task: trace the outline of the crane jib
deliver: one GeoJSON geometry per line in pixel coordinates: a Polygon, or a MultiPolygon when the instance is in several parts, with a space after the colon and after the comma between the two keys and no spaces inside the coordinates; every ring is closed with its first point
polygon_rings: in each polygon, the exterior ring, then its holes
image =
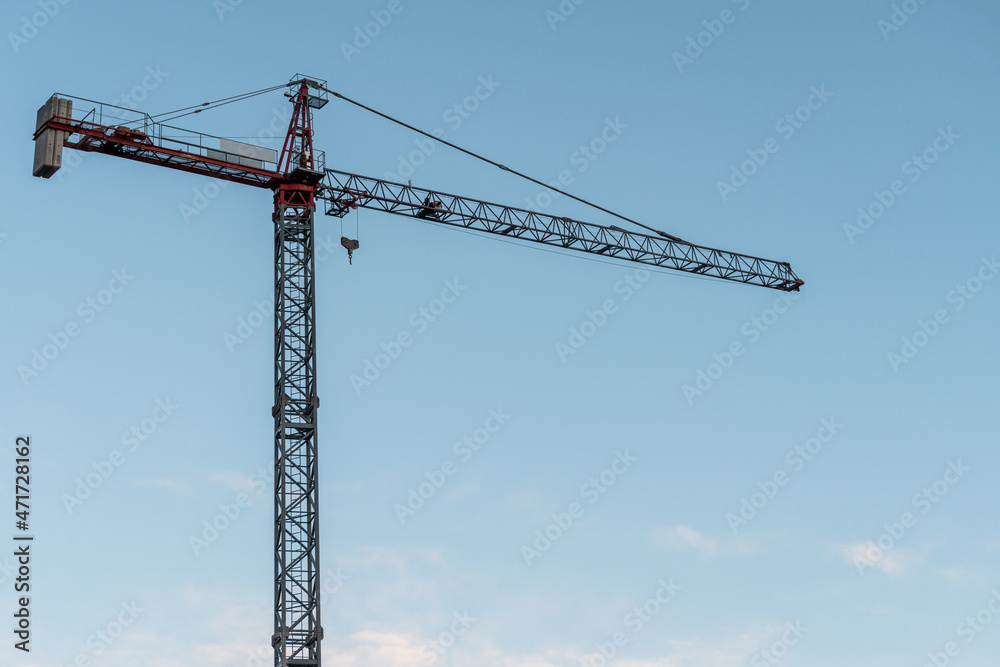
{"type": "Polygon", "coordinates": [[[798,291],[803,284],[787,263],[695,245],[667,235],[654,236],[626,230],[616,226],[604,226],[502,205],[328,169],[317,197],[328,202],[326,214],[340,218],[350,209],[360,207],[569,249],[700,275],[787,291],[798,291]]]}

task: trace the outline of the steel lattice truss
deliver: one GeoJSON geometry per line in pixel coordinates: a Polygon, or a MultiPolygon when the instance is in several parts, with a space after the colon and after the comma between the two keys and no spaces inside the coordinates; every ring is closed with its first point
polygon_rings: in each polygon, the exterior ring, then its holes
{"type": "Polygon", "coordinates": [[[316,392],[314,251],[314,205],[310,205],[311,194],[282,188],[276,192],[275,231],[275,452],[275,633],[272,638],[276,665],[320,666],[320,641],[319,534],[316,413],[319,403],[316,392]]]}
{"type": "Polygon", "coordinates": [[[212,139],[208,136],[156,123],[148,122],[141,126],[146,131],[104,125],[90,121],[57,118],[47,123],[46,128],[64,131],[72,137],[64,146],[90,152],[98,152],[126,158],[137,161],[171,168],[262,188],[274,188],[279,181],[280,175],[273,171],[234,163],[211,156],[210,149],[198,144],[205,138],[212,139]],[[191,141],[166,138],[164,134],[174,130],[193,137],[191,141]]]}
{"type": "Polygon", "coordinates": [[[675,239],[632,232],[616,227],[608,227],[409,186],[334,170],[326,170],[326,178],[317,196],[328,201],[326,214],[338,217],[357,206],[535,242],[644,264],[787,291],[797,291],[802,283],[786,263],[694,245],[675,239]],[[439,205],[428,206],[428,201],[439,205]]]}

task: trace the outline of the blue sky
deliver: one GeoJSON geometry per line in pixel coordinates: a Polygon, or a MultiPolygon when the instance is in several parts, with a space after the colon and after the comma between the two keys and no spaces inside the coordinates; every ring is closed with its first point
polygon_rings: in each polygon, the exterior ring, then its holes
{"type": "MultiPolygon", "coordinates": [[[[15,437],[32,437],[33,652],[0,646],[0,665],[249,667],[269,661],[271,578],[272,237],[270,193],[99,155],[67,155],[64,169],[49,181],[30,176],[35,111],[55,91],[157,113],[280,84],[299,71],[327,80],[333,89],[548,182],[568,170],[570,192],[696,243],[789,262],[806,285],[795,299],[767,290],[531,248],[372,212],[317,219],[321,515],[326,663],[353,666],[726,667],[741,665],[993,665],[1000,646],[1000,535],[997,530],[997,302],[999,8],[985,0],[776,4],[752,1],[425,3],[409,0],[348,3],[183,0],[153,5],[92,0],[10,1],[0,15],[2,116],[11,138],[0,166],[7,213],[0,221],[0,442],[5,468],[0,493],[12,499],[15,437]],[[404,332],[414,339],[368,386],[351,380],[404,332]],[[77,331],[36,376],[18,370],[69,326],[77,331]],[[614,138],[594,160],[581,151],[611,126],[614,138]],[[356,233],[361,245],[350,266],[337,236],[356,233]],[[397,509],[443,475],[412,515],[397,509]],[[560,353],[582,328],[593,334],[573,354],[560,353]]],[[[332,168],[381,178],[412,165],[414,185],[611,224],[614,220],[577,204],[442,147],[422,150],[414,135],[335,100],[315,115],[316,142],[332,168]]],[[[281,148],[270,136],[291,106],[279,92],[183,119],[183,127],[281,148]]],[[[12,558],[0,557],[4,615],[12,626],[12,558]]]]}

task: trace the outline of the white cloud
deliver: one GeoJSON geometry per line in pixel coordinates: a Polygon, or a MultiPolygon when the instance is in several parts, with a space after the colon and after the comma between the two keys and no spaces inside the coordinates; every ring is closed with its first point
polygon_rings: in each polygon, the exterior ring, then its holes
{"type": "Polygon", "coordinates": [[[370,665],[378,665],[382,667],[405,667],[416,664],[422,664],[426,661],[420,654],[423,641],[409,634],[372,631],[351,634],[343,643],[337,644],[330,642],[324,644],[324,663],[344,667],[366,667],[370,665]]]}
{"type": "MultiPolygon", "coordinates": [[[[611,662],[614,667],[743,667],[754,653],[769,646],[784,630],[784,626],[761,626],[731,636],[694,638],[669,642],[669,655],[644,658],[630,658],[622,654],[611,662]]],[[[427,639],[406,634],[373,631],[353,634],[337,645],[324,644],[324,661],[339,667],[364,667],[375,664],[385,667],[405,667],[428,664],[426,652],[427,639]]],[[[532,653],[510,653],[497,646],[489,637],[471,633],[461,639],[434,664],[477,665],[484,667],[578,667],[592,655],[580,653],[572,646],[554,646],[532,653]]]]}
{"type": "MultiPolygon", "coordinates": [[[[101,657],[101,667],[186,667],[195,663],[201,667],[267,667],[271,664],[270,633],[270,598],[260,592],[242,592],[186,587],[169,600],[149,601],[134,626],[129,627],[101,657]]],[[[407,629],[398,629],[399,619],[359,624],[367,628],[340,636],[333,625],[327,629],[323,658],[329,667],[409,667],[413,665],[478,665],[482,667],[580,667],[581,661],[592,656],[580,652],[584,647],[548,642],[536,651],[512,652],[497,644],[478,619],[470,629],[432,663],[428,658],[430,642],[451,626],[451,619],[432,614],[418,619],[410,617],[407,629]]],[[[754,653],[770,645],[782,627],[757,624],[751,629],[717,636],[676,639],[667,643],[665,654],[633,659],[626,651],[615,659],[612,667],[734,667],[745,665],[754,653]]],[[[407,571],[414,563],[437,558],[431,553],[410,557],[387,550],[374,550],[371,555],[386,565],[407,571]]]]}
{"type": "Polygon", "coordinates": [[[755,622],[752,627],[738,632],[708,637],[704,636],[668,641],[669,653],[665,655],[633,659],[623,655],[615,660],[614,667],[745,667],[756,653],[771,646],[774,641],[778,640],[786,629],[785,625],[767,625],[755,622]]]}
{"type": "Polygon", "coordinates": [[[873,542],[867,541],[844,545],[837,545],[836,550],[844,557],[846,562],[853,566],[862,574],[866,573],[873,569],[877,569],[889,576],[895,577],[902,576],[908,573],[923,560],[923,554],[913,549],[894,546],[888,549],[881,549],[873,542]]]}
{"type": "Polygon", "coordinates": [[[727,536],[723,539],[712,538],[691,527],[683,525],[657,527],[652,534],[652,540],[656,546],[670,550],[689,549],[697,550],[703,557],[707,558],[722,554],[749,555],[759,553],[761,549],[758,545],[744,539],[732,538],[727,536]]]}
{"type": "Polygon", "coordinates": [[[236,493],[249,493],[253,491],[249,475],[229,472],[219,472],[208,475],[208,481],[213,484],[219,484],[236,493]]]}
{"type": "Polygon", "coordinates": [[[657,528],[654,534],[654,538],[659,545],[669,549],[688,548],[696,549],[704,556],[715,556],[719,550],[718,542],[690,527],[682,525],[657,528]]]}
{"type": "Polygon", "coordinates": [[[936,572],[952,585],[956,587],[961,587],[974,586],[980,588],[985,588],[988,583],[986,579],[973,569],[961,566],[940,567],[936,572]]]}

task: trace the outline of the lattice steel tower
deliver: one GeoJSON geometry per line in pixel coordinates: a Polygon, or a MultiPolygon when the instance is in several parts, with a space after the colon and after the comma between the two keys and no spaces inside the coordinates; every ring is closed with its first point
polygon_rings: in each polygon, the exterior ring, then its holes
{"type": "Polygon", "coordinates": [[[303,81],[289,94],[296,105],[278,164],[278,172],[284,176],[274,189],[275,277],[275,401],[273,406],[275,446],[275,533],[274,630],[275,667],[320,667],[322,633],[320,606],[318,469],[317,460],[317,415],[319,404],[316,385],[315,275],[314,230],[317,186],[324,177],[312,147],[312,109],[322,107],[327,101],[309,93],[309,81],[303,81]]]}

